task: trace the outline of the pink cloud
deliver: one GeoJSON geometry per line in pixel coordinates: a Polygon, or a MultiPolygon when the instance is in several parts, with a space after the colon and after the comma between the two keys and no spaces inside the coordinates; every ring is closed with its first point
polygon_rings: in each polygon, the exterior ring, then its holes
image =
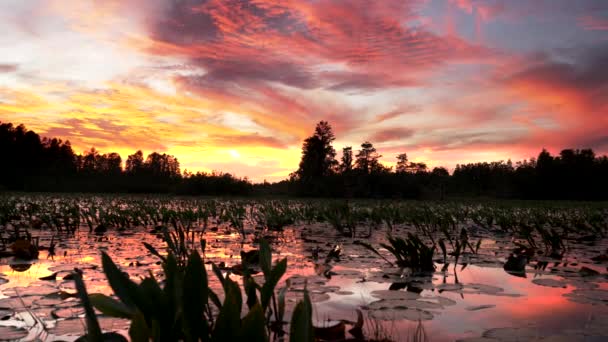
{"type": "Polygon", "coordinates": [[[580,17],[579,17],[577,21],[580,26],[587,30],[596,31],[608,31],[608,19],[604,18],[596,17],[592,15],[585,15],[580,17]]]}

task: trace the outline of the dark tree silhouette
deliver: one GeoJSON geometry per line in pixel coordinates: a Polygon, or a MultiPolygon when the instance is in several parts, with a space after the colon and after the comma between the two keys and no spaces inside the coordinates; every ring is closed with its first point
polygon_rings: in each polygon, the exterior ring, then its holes
{"type": "Polygon", "coordinates": [[[405,153],[398,155],[395,173],[380,164],[380,156],[371,142],[364,142],[354,161],[351,147],[343,147],[341,162],[335,160],[336,153],[332,145],[335,137],[329,123],[322,121],[317,125],[313,134],[303,142],[300,166],[290,179],[277,183],[252,184],[247,178],[240,179],[226,173],[181,173],[179,161],[173,156],[152,151],[145,159],[141,150],[128,157],[122,170],[121,157],[116,153],[101,154],[94,147],[80,155],[75,154],[69,142],[54,138],[43,138],[23,126],[0,122],[0,190],[23,191],[131,192],[224,195],[296,195],[342,197],[425,198],[439,199],[468,196],[529,199],[608,200],[608,156],[597,156],[592,149],[564,149],[556,156],[543,149],[537,157],[513,163],[509,161],[483,162],[457,165],[451,176],[445,168],[437,167],[429,172],[426,164],[410,162],[405,153]]]}
{"type": "Polygon", "coordinates": [[[402,173],[407,172],[408,164],[408,157],[406,153],[402,153],[398,155],[397,156],[397,162],[395,170],[396,173],[402,173]]]}
{"type": "Polygon", "coordinates": [[[128,157],[123,172],[121,156],[114,152],[102,154],[93,147],[79,156],[74,153],[69,142],[54,138],[40,138],[35,132],[27,130],[23,125],[14,127],[11,123],[0,123],[0,156],[4,161],[0,170],[0,189],[27,191],[132,192],[177,192],[187,194],[202,194],[201,191],[206,191],[210,194],[218,194],[222,192],[229,194],[250,194],[252,186],[248,179],[238,179],[229,174],[199,174],[182,177],[180,173],[179,161],[174,156],[153,152],[144,160],[141,150],[128,157]]]}
{"type": "Polygon", "coordinates": [[[379,160],[382,156],[378,154],[375,148],[371,142],[365,141],[361,146],[361,150],[356,154],[355,168],[359,171],[365,174],[369,174],[378,172],[383,171],[383,167],[380,163],[379,160]]]}
{"type": "Polygon", "coordinates": [[[347,173],[352,171],[353,167],[353,157],[352,148],[351,146],[347,146],[342,149],[342,155],[339,169],[341,173],[347,173]]]}
{"type": "Polygon", "coordinates": [[[133,154],[128,156],[127,159],[125,166],[125,172],[128,174],[134,175],[142,172],[144,167],[144,161],[143,154],[141,150],[139,150],[133,154]]]}
{"type": "Polygon", "coordinates": [[[180,176],[180,168],[178,160],[173,156],[165,154],[160,154],[156,152],[152,152],[147,158],[144,164],[144,170],[151,175],[155,177],[171,178],[180,176]]]}
{"type": "Polygon", "coordinates": [[[332,144],[335,139],[333,131],[328,122],[324,121],[320,121],[317,125],[313,135],[305,139],[302,148],[302,157],[297,171],[290,176],[298,185],[298,192],[302,194],[311,194],[316,193],[324,188],[324,178],[333,174],[338,163],[335,159],[336,153],[332,144]]]}

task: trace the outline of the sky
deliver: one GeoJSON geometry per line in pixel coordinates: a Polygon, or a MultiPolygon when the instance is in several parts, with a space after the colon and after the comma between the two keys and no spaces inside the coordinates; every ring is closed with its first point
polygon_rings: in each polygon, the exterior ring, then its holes
{"type": "Polygon", "coordinates": [[[317,121],[328,120],[334,129],[336,151],[350,145],[356,151],[366,139],[374,143],[386,165],[394,165],[396,155],[405,151],[411,160],[452,169],[457,163],[481,161],[520,160],[537,155],[543,147],[556,154],[563,148],[593,148],[598,153],[608,153],[608,0],[216,0],[1,0],[0,9],[0,122],[22,123],[42,135],[69,140],[77,154],[94,147],[103,153],[118,152],[124,158],[138,150],[164,152],[177,156],[182,170],[210,172],[215,169],[257,181],[279,181],[297,168],[303,139],[312,134],[317,121]]]}

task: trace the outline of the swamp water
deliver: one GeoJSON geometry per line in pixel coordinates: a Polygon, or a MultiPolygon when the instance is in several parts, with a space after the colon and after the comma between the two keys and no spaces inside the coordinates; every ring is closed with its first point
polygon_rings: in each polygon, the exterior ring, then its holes
{"type": "MultiPolygon", "coordinates": [[[[431,276],[418,277],[409,275],[353,242],[358,239],[340,237],[329,225],[315,224],[287,228],[281,233],[272,233],[273,259],[288,257],[288,271],[277,288],[287,286],[287,321],[306,284],[313,302],[313,316],[317,326],[330,325],[339,320],[355,323],[359,309],[365,319],[365,337],[406,341],[422,330],[428,341],[608,341],[608,279],[606,275],[607,262],[593,262],[591,258],[607,253],[608,240],[573,244],[560,261],[538,256],[526,265],[525,274],[514,276],[504,271],[503,266],[513,248],[512,238],[480,234],[483,238],[478,254],[462,254],[457,266],[437,264],[437,271],[431,276]],[[324,262],[327,255],[336,244],[342,248],[339,260],[324,262]],[[311,257],[318,252],[318,262],[311,257]]],[[[84,313],[76,297],[74,282],[64,278],[75,268],[82,269],[89,293],[113,294],[101,269],[100,251],[106,251],[133,280],[152,273],[162,279],[160,262],[143,247],[142,241],[148,242],[162,252],[165,248],[162,239],[142,228],[123,233],[111,230],[101,235],[89,234],[84,227],[73,236],[60,238],[54,258],[41,251],[39,259],[27,262],[12,258],[0,258],[0,340],[33,341],[39,340],[58,341],[74,340],[85,332],[84,313]],[[39,280],[55,273],[56,280],[39,280]]],[[[223,232],[221,228],[216,232],[206,232],[205,261],[222,265],[227,273],[232,266],[240,264],[240,252],[257,248],[250,233],[243,243],[240,234],[223,232]]],[[[107,331],[126,332],[130,322],[99,315],[100,326],[107,331]]],[[[375,246],[386,241],[385,229],[373,232],[371,239],[360,239],[375,246]]],[[[48,245],[51,238],[48,232],[32,230],[32,235],[40,237],[41,245],[48,245]]],[[[409,228],[397,227],[393,236],[404,236],[409,228]]],[[[209,276],[210,287],[217,289],[221,287],[216,278],[209,276]]],[[[390,261],[393,257],[381,248],[381,253],[390,261]]]]}

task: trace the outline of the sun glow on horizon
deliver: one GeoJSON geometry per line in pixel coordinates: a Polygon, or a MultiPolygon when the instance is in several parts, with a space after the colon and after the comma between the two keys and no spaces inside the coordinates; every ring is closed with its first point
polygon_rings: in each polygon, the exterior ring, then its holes
{"type": "Polygon", "coordinates": [[[229,6],[222,0],[165,3],[157,1],[113,1],[77,3],[49,0],[41,1],[8,1],[0,3],[0,82],[0,121],[24,125],[46,136],[69,140],[78,154],[95,146],[101,153],[118,152],[124,160],[138,149],[171,154],[179,159],[183,171],[225,171],[257,181],[283,179],[298,167],[302,143],[319,120],[328,120],[335,130],[338,157],[343,146],[352,146],[354,153],[366,139],[375,145],[385,165],[394,167],[396,155],[405,151],[412,161],[453,169],[457,163],[531,158],[544,147],[557,152],[563,148],[594,148],[599,155],[608,152],[606,111],[608,83],[603,63],[608,56],[605,24],[608,6],[589,0],[549,7],[518,0],[497,6],[494,1],[414,1],[390,0],[378,2],[246,1],[248,6],[229,6]],[[544,22],[535,22],[535,13],[543,12],[544,22]]]}

